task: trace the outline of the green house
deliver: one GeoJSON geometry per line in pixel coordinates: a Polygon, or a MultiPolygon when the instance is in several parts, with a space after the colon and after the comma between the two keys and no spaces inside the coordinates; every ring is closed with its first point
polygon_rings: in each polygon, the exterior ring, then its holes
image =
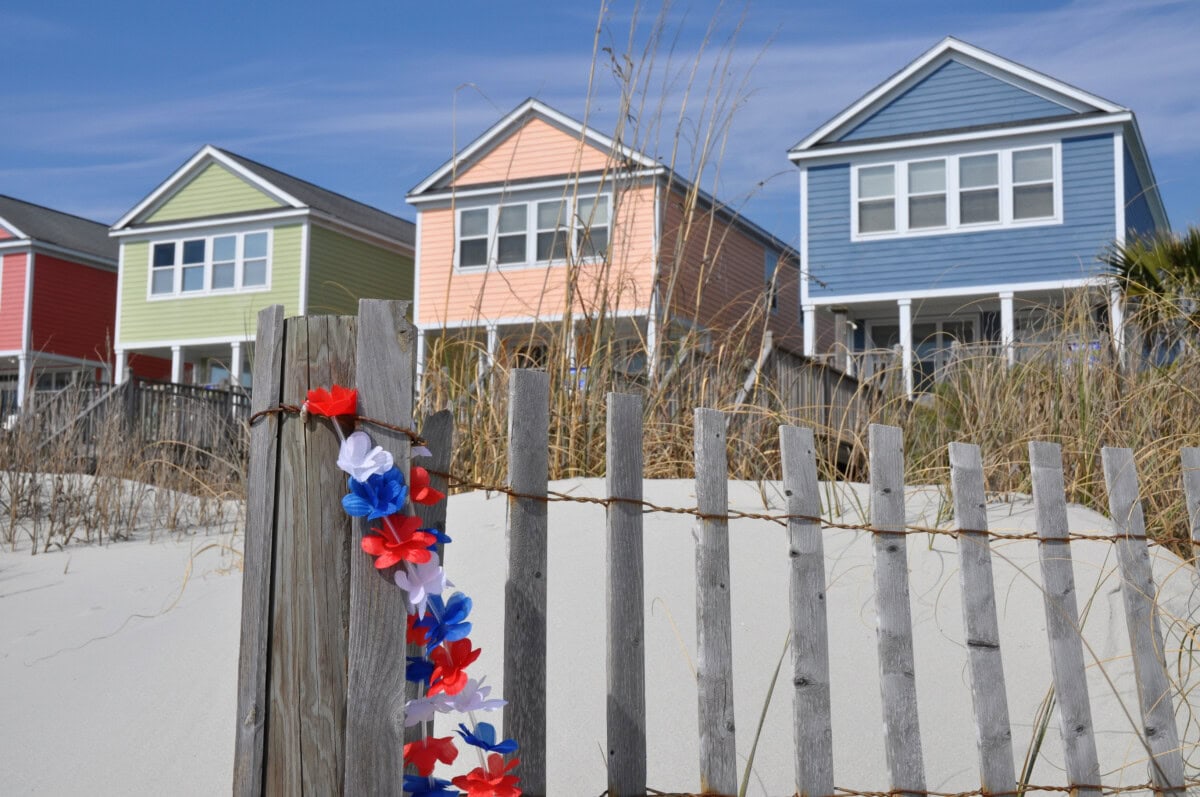
{"type": "Polygon", "coordinates": [[[356,313],[359,298],[412,299],[415,226],[408,221],[216,147],[206,145],[112,227],[109,234],[121,241],[114,346],[118,381],[130,375],[201,384],[249,384],[249,363],[259,309],[281,303],[287,315],[356,313]]]}

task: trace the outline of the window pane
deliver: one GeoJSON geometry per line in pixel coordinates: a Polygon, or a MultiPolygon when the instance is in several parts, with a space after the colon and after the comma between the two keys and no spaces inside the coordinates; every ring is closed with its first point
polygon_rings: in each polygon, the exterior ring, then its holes
{"type": "Polygon", "coordinates": [[[1013,181],[1019,183],[1041,181],[1047,181],[1052,179],[1052,149],[1043,149],[1014,152],[1012,156],[1013,160],[1013,181]]]}
{"type": "Polygon", "coordinates": [[[962,157],[959,162],[960,168],[960,187],[965,189],[998,185],[998,156],[993,154],[962,157]]]}
{"type": "Polygon", "coordinates": [[[563,226],[564,224],[563,212],[564,208],[564,203],[560,201],[540,202],[537,207],[537,226],[539,230],[545,230],[563,226]]]}
{"type": "Polygon", "coordinates": [[[909,164],[909,193],[929,193],[945,191],[945,161],[939,160],[909,164]]]}
{"type": "Polygon", "coordinates": [[[233,263],[223,263],[221,264],[214,264],[212,274],[212,285],[213,289],[228,289],[234,287],[235,267],[233,263]]]}
{"type": "Polygon", "coordinates": [[[488,210],[485,208],[481,209],[464,211],[461,213],[460,220],[461,228],[460,233],[461,237],[487,236],[488,210]]]}
{"type": "Polygon", "coordinates": [[[202,239],[188,240],[183,242],[183,257],[182,261],[184,264],[203,263],[205,259],[206,240],[202,239]]]}
{"type": "Polygon", "coordinates": [[[1026,219],[1052,217],[1054,213],[1054,194],[1052,185],[1037,185],[1033,186],[1018,186],[1013,189],[1013,219],[1026,219]]]}
{"type": "Polygon", "coordinates": [[[502,264],[523,263],[526,259],[526,238],[524,234],[503,236],[498,237],[498,262],[502,264]]]}
{"type": "Polygon", "coordinates": [[[266,232],[247,234],[244,238],[244,258],[248,259],[261,258],[267,258],[267,233],[266,232]]]}
{"type": "Polygon", "coordinates": [[[946,199],[945,194],[909,198],[909,228],[915,228],[941,227],[946,225],[946,199]]]}
{"type": "Polygon", "coordinates": [[[551,231],[537,234],[537,261],[566,260],[566,234],[559,231],[551,231]]]}
{"type": "Polygon", "coordinates": [[[191,266],[183,268],[182,290],[186,292],[199,291],[204,289],[204,270],[203,266],[191,266]]]}
{"type": "Polygon", "coordinates": [[[266,259],[258,259],[256,260],[249,260],[244,263],[243,270],[243,287],[266,286],[266,281],[267,263],[266,259]]]}
{"type": "Polygon", "coordinates": [[[607,197],[580,199],[577,204],[577,216],[582,225],[606,225],[608,221],[608,206],[607,197]]]}
{"type": "Polygon", "coordinates": [[[171,294],[174,290],[174,278],[175,274],[173,269],[155,269],[152,275],[152,293],[157,295],[160,294],[171,294]]]}
{"type": "Polygon", "coordinates": [[[603,257],[606,253],[608,242],[608,227],[594,226],[589,231],[579,231],[577,239],[579,257],[603,257]]]}
{"type": "Polygon", "coordinates": [[[231,261],[235,259],[236,255],[236,236],[221,236],[213,239],[213,261],[231,261]]]}
{"type": "Polygon", "coordinates": [[[873,346],[877,348],[891,348],[899,344],[899,327],[896,325],[874,325],[871,330],[871,337],[873,346]]]}
{"type": "Polygon", "coordinates": [[[894,191],[894,169],[892,165],[863,168],[859,170],[859,198],[868,198],[893,195],[894,191]]]}
{"type": "Polygon", "coordinates": [[[526,228],[526,205],[502,206],[500,210],[498,224],[498,233],[509,233],[524,232],[526,228]]]}
{"type": "Polygon", "coordinates": [[[175,243],[155,243],[153,254],[153,266],[156,268],[171,266],[174,264],[175,243]]]}
{"type": "Polygon", "coordinates": [[[895,228],[894,200],[860,202],[859,213],[859,233],[865,233],[891,231],[895,228]]]}
{"type": "Polygon", "coordinates": [[[984,189],[986,190],[965,191],[960,194],[960,221],[964,224],[995,222],[999,221],[999,189],[984,189]]]}
{"type": "Polygon", "coordinates": [[[474,266],[481,266],[486,265],[487,259],[487,239],[475,239],[473,240],[465,240],[460,242],[460,252],[459,265],[463,267],[474,266]]]}
{"type": "Polygon", "coordinates": [[[947,345],[952,341],[959,343],[973,343],[973,326],[970,322],[964,321],[946,321],[942,323],[942,336],[947,345]]]}

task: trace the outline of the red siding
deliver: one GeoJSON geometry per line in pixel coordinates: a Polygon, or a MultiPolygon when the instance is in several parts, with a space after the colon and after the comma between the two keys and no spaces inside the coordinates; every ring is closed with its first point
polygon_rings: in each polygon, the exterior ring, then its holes
{"type": "Polygon", "coordinates": [[[37,253],[35,260],[32,309],[31,348],[37,351],[110,363],[115,313],[117,273],[37,253]]]}
{"type": "MultiPolygon", "coordinates": [[[[171,360],[167,358],[156,357],[128,352],[127,357],[127,366],[132,374],[147,379],[162,381],[170,381],[171,371],[171,360]]],[[[188,364],[185,368],[185,382],[192,369],[188,364]]]]}
{"type": "Polygon", "coordinates": [[[0,262],[0,351],[16,351],[21,349],[24,320],[24,293],[26,266],[26,253],[5,254],[0,262]]]}

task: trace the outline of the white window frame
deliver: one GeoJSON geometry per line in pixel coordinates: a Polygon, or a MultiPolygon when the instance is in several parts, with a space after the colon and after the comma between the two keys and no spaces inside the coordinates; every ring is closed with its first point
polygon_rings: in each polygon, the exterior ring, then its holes
{"type": "Polygon", "coordinates": [[[526,197],[507,196],[497,201],[459,205],[455,208],[453,242],[455,271],[467,274],[484,272],[491,269],[505,270],[565,265],[568,261],[577,264],[602,263],[603,255],[581,257],[579,253],[579,239],[581,231],[591,226],[577,214],[580,201],[593,199],[606,202],[608,221],[603,225],[608,231],[607,251],[611,249],[614,229],[615,205],[613,192],[609,190],[565,196],[559,190],[552,194],[542,193],[526,197]],[[537,238],[539,231],[537,216],[538,205],[547,202],[557,202],[565,205],[564,216],[566,222],[563,227],[567,257],[562,259],[537,260],[537,238]],[[522,262],[498,263],[499,216],[501,207],[509,207],[523,204],[526,208],[525,246],[526,256],[522,262]],[[465,266],[460,263],[462,214],[479,210],[487,210],[487,258],[485,264],[465,266]]]}
{"type": "MultiPolygon", "coordinates": [[[[148,240],[147,267],[148,272],[146,291],[147,301],[158,301],[267,292],[271,290],[274,243],[273,228],[255,229],[224,230],[148,240]],[[235,237],[234,284],[232,288],[212,288],[215,238],[235,237]],[[265,284],[242,287],[244,276],[246,236],[266,234],[265,275],[265,284]],[[182,291],[183,273],[182,254],[184,242],[203,240],[205,244],[205,255],[203,263],[203,286],[202,290],[182,291]],[[155,272],[154,255],[156,247],[170,243],[174,248],[174,263],[169,267],[172,274],[172,291],[163,293],[154,293],[153,286],[155,272]]],[[[264,258],[249,258],[256,261],[264,258]]]]}
{"type": "Polygon", "coordinates": [[[859,242],[975,232],[992,230],[1061,225],[1063,221],[1063,185],[1061,140],[1052,140],[1004,147],[969,147],[942,154],[922,153],[900,160],[883,157],[864,159],[850,166],[850,213],[851,241],[859,242]],[[1012,157],[1014,153],[1044,149],[1051,150],[1054,212],[1052,216],[1027,219],[1013,219],[1013,200],[1012,157]],[[997,154],[999,186],[999,220],[994,222],[961,223],[960,218],[960,158],[986,154],[997,154]],[[909,229],[909,192],[908,168],[910,164],[937,160],[945,161],[946,187],[946,226],[909,229]],[[895,230],[879,232],[860,232],[858,213],[859,202],[858,189],[860,169],[887,165],[894,166],[895,230]]]}

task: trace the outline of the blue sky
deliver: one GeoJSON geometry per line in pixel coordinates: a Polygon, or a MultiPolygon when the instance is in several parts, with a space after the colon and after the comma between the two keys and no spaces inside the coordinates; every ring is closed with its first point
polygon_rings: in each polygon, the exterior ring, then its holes
{"type": "MultiPolygon", "coordinates": [[[[611,133],[620,81],[606,52],[592,65],[601,0],[549,4],[521,0],[430,3],[231,0],[105,3],[45,1],[0,9],[0,26],[6,33],[0,121],[0,192],[110,223],[136,204],[203,144],[214,144],[352,197],[413,219],[403,194],[528,95],[611,133]]],[[[661,5],[610,0],[600,24],[600,45],[629,56],[646,98],[634,142],[660,155],[669,153],[688,71],[711,27],[697,82],[687,104],[678,171],[689,173],[688,145],[713,111],[730,122],[723,146],[713,154],[701,185],[788,241],[796,240],[799,186],[786,149],[949,33],[1135,110],[1175,229],[1200,220],[1200,0],[1102,0],[1050,3],[879,2],[808,3],[795,0],[753,0],[749,3],[674,2],[651,64],[646,45],[661,5]],[[702,100],[713,66],[727,78],[716,102],[702,100]]]]}

